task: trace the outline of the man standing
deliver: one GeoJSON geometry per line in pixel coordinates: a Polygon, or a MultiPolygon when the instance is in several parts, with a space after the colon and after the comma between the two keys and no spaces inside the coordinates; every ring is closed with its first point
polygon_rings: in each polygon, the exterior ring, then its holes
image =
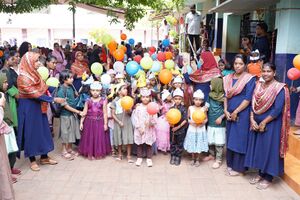
{"type": "Polygon", "coordinates": [[[270,56],[270,47],[267,35],[268,27],[266,23],[263,22],[256,25],[256,36],[252,50],[252,51],[259,50],[259,53],[264,57],[263,59],[264,63],[269,62],[270,56]]]}
{"type": "MultiPolygon", "coordinates": [[[[190,12],[187,14],[185,22],[186,26],[186,32],[189,38],[192,45],[193,47],[195,42],[196,49],[195,47],[194,50],[197,51],[200,47],[200,30],[201,18],[201,14],[197,13],[196,10],[196,6],[195,4],[190,7],[190,12]]],[[[192,48],[190,48],[190,52],[192,56],[193,53],[192,48]]]]}
{"type": "Polygon", "coordinates": [[[66,62],[64,53],[60,47],[58,43],[54,43],[54,49],[52,53],[52,56],[56,57],[57,61],[56,70],[55,69],[55,74],[59,73],[64,70],[66,65],[67,65],[67,60],[66,62]]]}

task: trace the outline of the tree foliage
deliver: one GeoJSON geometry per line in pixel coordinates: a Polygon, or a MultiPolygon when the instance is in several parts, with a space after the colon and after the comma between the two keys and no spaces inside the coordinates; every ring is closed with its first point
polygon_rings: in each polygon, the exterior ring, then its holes
{"type": "Polygon", "coordinates": [[[41,9],[50,5],[50,4],[54,2],[51,0],[0,0],[0,12],[9,13],[24,13],[31,12],[36,9],[41,9]]]}
{"type": "MultiPolygon", "coordinates": [[[[77,3],[80,3],[105,7],[119,9],[125,12],[125,21],[124,23],[126,28],[130,30],[134,29],[134,24],[142,18],[147,14],[147,10],[153,10],[157,12],[161,11],[166,9],[175,8],[179,10],[185,0],[71,0],[67,2],[71,5],[71,9],[75,9],[77,3]]],[[[58,0],[0,0],[0,12],[9,13],[22,13],[31,12],[36,9],[40,9],[48,6],[53,3],[57,3],[58,0]],[[6,3],[11,2],[13,3],[6,3]]],[[[111,22],[118,22],[118,18],[112,10],[108,11],[108,15],[112,17],[111,22]]]]}

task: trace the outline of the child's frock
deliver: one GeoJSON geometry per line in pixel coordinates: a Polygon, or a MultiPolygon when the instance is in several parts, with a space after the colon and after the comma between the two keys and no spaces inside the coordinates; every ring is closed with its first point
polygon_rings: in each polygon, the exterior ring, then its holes
{"type": "MultiPolygon", "coordinates": [[[[205,125],[198,127],[191,124],[189,124],[189,125],[185,139],[184,144],[184,148],[187,152],[191,153],[195,153],[208,152],[208,142],[206,129],[205,125]]],[[[191,121],[193,122],[192,116],[194,111],[195,111],[195,107],[194,106],[190,106],[189,108],[191,121]]],[[[204,111],[202,107],[201,110],[203,110],[204,111]]]]}
{"type": "Polygon", "coordinates": [[[88,105],[88,109],[87,114],[84,121],[81,140],[80,142],[79,149],[80,154],[86,157],[93,158],[91,157],[98,158],[103,157],[111,153],[111,149],[109,133],[104,131],[103,105],[105,100],[101,99],[99,102],[94,102],[90,99],[87,101],[88,105]]]}
{"type": "Polygon", "coordinates": [[[165,116],[168,111],[172,105],[172,103],[167,103],[163,102],[162,109],[162,115],[158,118],[156,126],[156,140],[157,148],[162,151],[167,152],[169,149],[170,151],[170,126],[165,116]]]}

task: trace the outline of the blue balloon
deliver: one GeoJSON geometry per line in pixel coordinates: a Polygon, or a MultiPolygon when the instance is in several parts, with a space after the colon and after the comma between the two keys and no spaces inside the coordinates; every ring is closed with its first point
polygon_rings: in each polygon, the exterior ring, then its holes
{"type": "Polygon", "coordinates": [[[110,88],[110,84],[104,84],[102,85],[104,89],[106,89],[110,88]]]}
{"type": "Polygon", "coordinates": [[[157,54],[155,53],[154,52],[151,56],[151,57],[153,60],[157,60],[157,54]]]}
{"type": "Polygon", "coordinates": [[[161,63],[158,61],[154,61],[151,69],[149,70],[152,72],[159,72],[161,68],[161,63]]]}
{"type": "Polygon", "coordinates": [[[162,41],[162,45],[165,47],[168,47],[170,44],[170,40],[169,39],[165,39],[162,41]]]}
{"type": "Polygon", "coordinates": [[[138,63],[134,61],[131,61],[127,63],[126,67],[126,71],[128,75],[133,76],[139,71],[140,67],[138,63]]]}
{"type": "Polygon", "coordinates": [[[128,41],[128,42],[130,45],[134,45],[135,41],[133,38],[130,38],[128,41]]]}
{"type": "Polygon", "coordinates": [[[187,66],[187,72],[188,74],[192,74],[193,70],[191,67],[192,66],[187,66]]]}

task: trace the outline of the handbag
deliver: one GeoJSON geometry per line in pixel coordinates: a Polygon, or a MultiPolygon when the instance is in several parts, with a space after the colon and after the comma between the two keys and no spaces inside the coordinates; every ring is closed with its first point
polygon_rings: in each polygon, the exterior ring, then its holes
{"type": "Polygon", "coordinates": [[[8,155],[9,153],[18,152],[19,150],[16,139],[14,130],[11,126],[10,129],[11,127],[11,132],[8,134],[4,134],[5,142],[8,155]]]}

